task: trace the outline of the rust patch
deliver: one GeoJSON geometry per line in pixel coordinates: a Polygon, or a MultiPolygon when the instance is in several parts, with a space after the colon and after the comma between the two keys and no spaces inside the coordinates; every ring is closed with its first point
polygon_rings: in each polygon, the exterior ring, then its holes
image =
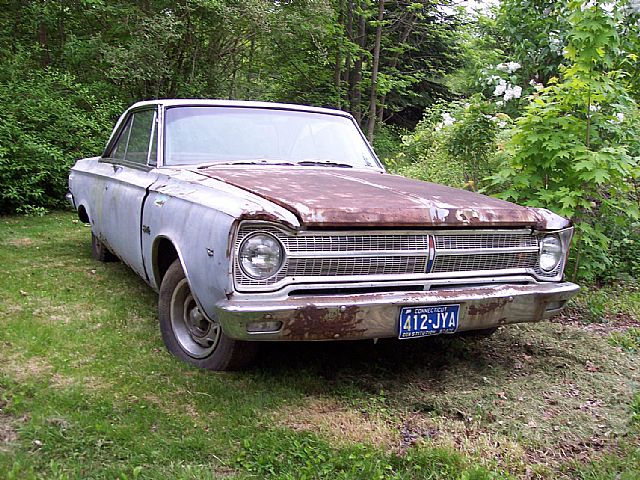
{"type": "MultiPolygon", "coordinates": [[[[200,170],[197,173],[237,187],[263,197],[269,201],[290,211],[306,225],[328,227],[336,226],[419,227],[430,225],[441,227],[474,227],[480,225],[488,227],[534,227],[539,229],[562,228],[570,225],[567,220],[548,211],[520,206],[501,200],[472,192],[373,171],[352,170],[337,170],[332,168],[320,168],[261,166],[253,165],[249,168],[216,166],[200,170]]],[[[260,218],[261,213],[254,213],[249,218],[260,218]]]]}
{"type": "Polygon", "coordinates": [[[503,308],[508,302],[508,298],[499,298],[494,301],[486,303],[478,304],[470,304],[468,310],[468,314],[471,316],[483,316],[496,310],[503,308]]]}
{"type": "Polygon", "coordinates": [[[312,305],[307,305],[301,309],[297,310],[293,318],[284,320],[283,334],[287,338],[293,340],[317,340],[338,339],[346,337],[353,338],[361,335],[365,332],[365,328],[361,327],[362,318],[358,318],[359,307],[355,306],[345,306],[343,310],[339,310],[335,312],[330,312],[325,309],[320,309],[312,305]]]}

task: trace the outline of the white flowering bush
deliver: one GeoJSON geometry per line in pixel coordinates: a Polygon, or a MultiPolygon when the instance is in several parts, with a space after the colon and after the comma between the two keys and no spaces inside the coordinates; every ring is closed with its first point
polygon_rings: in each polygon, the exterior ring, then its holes
{"type": "Polygon", "coordinates": [[[522,116],[517,119],[506,146],[507,155],[502,166],[492,177],[494,187],[502,197],[533,206],[547,207],[576,221],[576,242],[573,253],[574,276],[589,280],[609,275],[622,257],[620,251],[611,256],[622,238],[640,240],[640,232],[634,233],[632,225],[636,225],[640,216],[638,190],[640,179],[640,117],[637,104],[627,90],[625,72],[615,69],[614,59],[620,54],[621,39],[617,29],[620,22],[615,17],[621,13],[606,10],[601,3],[570,2],[572,11],[569,20],[571,26],[565,51],[567,66],[560,69],[561,78],[550,78],[546,86],[537,86],[522,116]]]}

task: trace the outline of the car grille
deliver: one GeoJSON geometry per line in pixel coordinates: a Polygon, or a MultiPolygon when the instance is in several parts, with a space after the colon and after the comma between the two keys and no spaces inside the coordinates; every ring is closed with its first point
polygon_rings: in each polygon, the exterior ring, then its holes
{"type": "Polygon", "coordinates": [[[527,231],[522,230],[489,232],[485,231],[469,231],[462,233],[443,232],[395,233],[361,232],[305,232],[294,235],[275,227],[259,224],[247,223],[240,226],[235,246],[237,252],[244,238],[255,231],[267,232],[277,237],[282,243],[287,253],[285,262],[277,275],[265,280],[256,280],[244,275],[237,262],[234,266],[234,276],[236,284],[242,290],[271,290],[287,283],[312,282],[335,279],[363,280],[368,279],[396,279],[441,277],[448,274],[459,274],[468,276],[468,272],[495,272],[520,270],[522,274],[534,272],[538,275],[555,276],[558,272],[543,273],[538,266],[538,237],[527,231]],[[434,238],[435,254],[431,258],[429,249],[430,237],[434,238]]]}

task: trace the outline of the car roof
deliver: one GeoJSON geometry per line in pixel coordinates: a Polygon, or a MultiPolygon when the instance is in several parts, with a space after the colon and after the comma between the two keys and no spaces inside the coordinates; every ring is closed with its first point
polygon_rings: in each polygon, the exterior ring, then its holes
{"type": "Polygon", "coordinates": [[[317,107],[302,105],[270,102],[210,99],[159,99],[137,102],[130,107],[129,110],[147,106],[161,105],[165,107],[188,106],[206,106],[229,107],[258,108],[280,110],[289,110],[336,115],[352,118],[349,113],[337,109],[317,107]]]}

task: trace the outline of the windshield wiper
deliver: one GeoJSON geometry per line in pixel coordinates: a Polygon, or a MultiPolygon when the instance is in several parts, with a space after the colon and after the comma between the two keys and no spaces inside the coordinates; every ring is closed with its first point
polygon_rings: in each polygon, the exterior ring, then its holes
{"type": "Polygon", "coordinates": [[[274,160],[262,159],[256,159],[254,160],[241,160],[221,162],[215,162],[203,165],[196,167],[199,169],[204,169],[217,166],[224,165],[271,165],[290,166],[294,166],[294,163],[287,161],[274,160]]]}
{"type": "Polygon", "coordinates": [[[353,165],[343,163],[335,162],[328,160],[305,160],[294,163],[297,165],[308,166],[323,166],[343,168],[353,168],[353,165]]]}

